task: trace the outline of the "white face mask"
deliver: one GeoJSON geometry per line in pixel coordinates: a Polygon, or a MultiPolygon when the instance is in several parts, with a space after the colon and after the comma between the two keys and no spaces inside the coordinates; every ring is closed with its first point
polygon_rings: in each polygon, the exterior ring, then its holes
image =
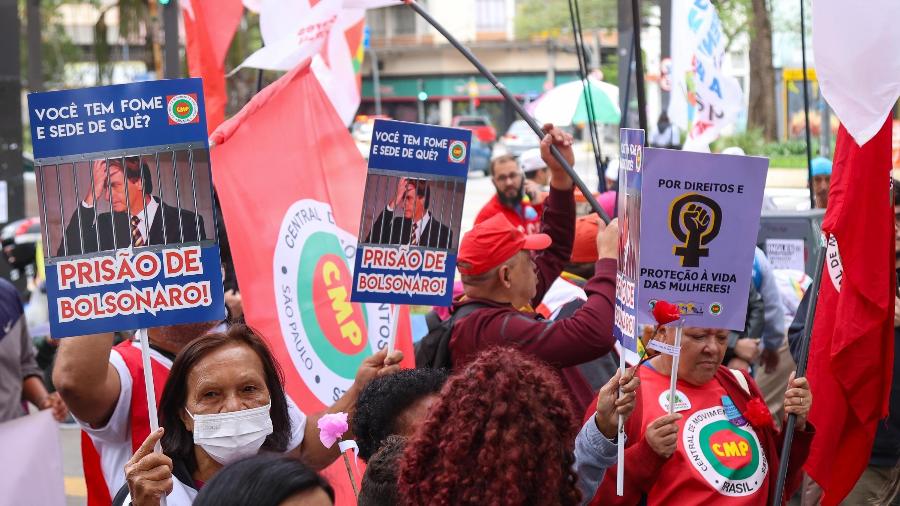
{"type": "Polygon", "coordinates": [[[271,403],[261,407],[231,412],[211,414],[202,414],[194,415],[184,409],[194,421],[193,436],[194,443],[204,449],[208,455],[221,464],[225,465],[245,457],[256,455],[268,435],[274,431],[270,415],[271,403]]]}

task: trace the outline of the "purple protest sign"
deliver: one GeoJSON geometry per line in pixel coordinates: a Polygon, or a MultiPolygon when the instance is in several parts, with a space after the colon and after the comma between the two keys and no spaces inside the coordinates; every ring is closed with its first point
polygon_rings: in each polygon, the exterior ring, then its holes
{"type": "Polygon", "coordinates": [[[650,148],[644,150],[641,220],[640,267],[637,301],[639,323],[653,323],[652,306],[656,300],[666,300],[678,305],[688,326],[744,330],[752,265],[768,164],[766,158],[697,153],[650,148]]]}
{"type": "Polygon", "coordinates": [[[642,178],[641,169],[643,154],[645,131],[637,129],[620,129],[620,161],[618,203],[618,221],[620,236],[618,247],[618,260],[614,335],[622,347],[624,360],[630,363],[636,363],[639,359],[639,341],[637,337],[637,311],[635,306],[636,294],[636,283],[639,261],[642,178]]]}

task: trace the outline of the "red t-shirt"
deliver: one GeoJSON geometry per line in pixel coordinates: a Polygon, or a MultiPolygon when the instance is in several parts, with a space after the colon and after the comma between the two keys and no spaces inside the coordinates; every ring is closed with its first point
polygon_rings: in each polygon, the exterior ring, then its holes
{"type": "MultiPolygon", "coordinates": [[[[676,411],[683,415],[679,422],[679,434],[676,451],[663,466],[648,496],[648,505],[689,504],[705,504],[747,506],[764,506],[768,496],[769,465],[758,436],[750,425],[741,419],[733,424],[728,418],[722,401],[727,391],[714,379],[701,388],[679,380],[676,386],[676,411]]],[[[670,378],[645,365],[640,370],[643,418],[641,436],[650,422],[668,413],[668,393],[670,386],[670,378]]]]}
{"type": "Polygon", "coordinates": [[[502,204],[499,199],[496,193],[484,206],[479,212],[474,223],[477,224],[490,218],[498,213],[503,213],[508,221],[526,234],[534,234],[540,232],[541,224],[541,216],[543,209],[543,205],[533,205],[526,203],[522,203],[514,208],[510,208],[502,204]]]}

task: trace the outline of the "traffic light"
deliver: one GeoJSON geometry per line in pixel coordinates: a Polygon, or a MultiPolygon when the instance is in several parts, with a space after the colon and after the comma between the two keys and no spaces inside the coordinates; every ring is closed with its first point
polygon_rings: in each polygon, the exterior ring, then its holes
{"type": "Polygon", "coordinates": [[[157,0],[160,5],[167,6],[170,2],[170,0],[157,0]]]}
{"type": "Polygon", "coordinates": [[[418,100],[423,102],[427,100],[428,98],[428,94],[424,91],[419,91],[417,95],[418,100]]]}

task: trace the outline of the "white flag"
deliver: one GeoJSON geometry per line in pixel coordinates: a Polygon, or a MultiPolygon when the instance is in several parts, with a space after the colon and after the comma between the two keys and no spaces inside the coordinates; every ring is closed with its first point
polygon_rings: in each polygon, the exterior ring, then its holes
{"type": "Polygon", "coordinates": [[[870,0],[860,3],[837,0],[814,0],[813,5],[813,47],[817,77],[822,94],[852,137],[861,146],[878,132],[900,96],[900,30],[896,27],[900,16],[900,0],[870,0]]]}
{"type": "Polygon", "coordinates": [[[673,0],[672,5],[671,57],[672,63],[671,75],[672,87],[668,113],[670,121],[687,132],[686,148],[708,151],[708,145],[718,137],[722,128],[734,123],[743,105],[743,93],[736,79],[723,73],[722,66],[727,41],[716,8],[707,0],[673,0]]]}

